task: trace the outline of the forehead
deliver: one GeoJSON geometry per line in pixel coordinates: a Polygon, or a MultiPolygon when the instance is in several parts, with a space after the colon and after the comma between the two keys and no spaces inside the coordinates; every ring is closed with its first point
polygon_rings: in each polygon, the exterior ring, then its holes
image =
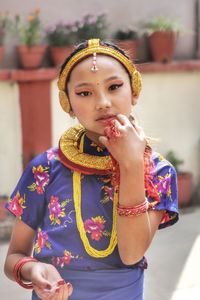
{"type": "Polygon", "coordinates": [[[69,81],[74,79],[74,77],[88,76],[95,75],[95,76],[100,75],[105,75],[105,73],[108,75],[115,73],[115,75],[122,76],[127,76],[128,72],[122,64],[114,58],[106,55],[98,54],[97,53],[96,59],[96,63],[98,68],[98,72],[93,72],[91,71],[93,60],[93,56],[90,56],[81,61],[75,66],[71,72],[70,76],[69,81]]]}

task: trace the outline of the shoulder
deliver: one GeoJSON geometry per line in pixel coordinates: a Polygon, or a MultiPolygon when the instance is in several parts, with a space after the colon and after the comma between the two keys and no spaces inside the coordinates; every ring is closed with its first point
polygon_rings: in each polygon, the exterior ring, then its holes
{"type": "MultiPolygon", "coordinates": [[[[163,210],[164,214],[160,224],[158,228],[163,228],[173,224],[178,221],[178,205],[177,182],[177,175],[174,166],[159,153],[153,151],[152,155],[152,159],[154,164],[154,167],[151,175],[152,181],[153,186],[159,199],[153,205],[153,210],[163,210]]],[[[155,199],[150,197],[148,200],[152,203],[155,199]]]]}
{"type": "Polygon", "coordinates": [[[51,148],[41,153],[36,156],[30,161],[28,165],[43,164],[45,164],[55,160],[56,160],[60,159],[58,157],[58,148],[56,147],[52,147],[54,148],[51,148]]]}
{"type": "Polygon", "coordinates": [[[159,153],[154,151],[152,154],[152,159],[154,166],[154,175],[156,175],[165,172],[163,173],[170,172],[172,174],[176,175],[176,171],[173,165],[163,156],[159,153]]]}

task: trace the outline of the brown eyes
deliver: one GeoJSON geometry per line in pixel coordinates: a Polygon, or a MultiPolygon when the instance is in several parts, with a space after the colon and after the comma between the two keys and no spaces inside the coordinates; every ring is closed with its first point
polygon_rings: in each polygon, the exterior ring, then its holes
{"type": "Polygon", "coordinates": [[[115,90],[119,88],[124,84],[122,83],[120,84],[112,84],[109,88],[109,90],[112,90],[110,91],[115,90]]]}
{"type": "Polygon", "coordinates": [[[83,97],[85,97],[91,95],[91,92],[86,91],[82,91],[84,92],[76,93],[76,95],[83,97]]]}
{"type": "MultiPolygon", "coordinates": [[[[93,94],[91,93],[93,92],[87,91],[82,91],[80,92],[76,92],[76,95],[83,97],[87,97],[93,94]]],[[[118,89],[124,84],[122,83],[118,84],[114,84],[110,85],[108,89],[109,91],[113,91],[118,89]]]]}

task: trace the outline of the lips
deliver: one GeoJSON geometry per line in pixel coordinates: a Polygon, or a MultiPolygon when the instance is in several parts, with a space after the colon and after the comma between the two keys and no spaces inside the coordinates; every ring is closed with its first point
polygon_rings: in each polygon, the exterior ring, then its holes
{"type": "Polygon", "coordinates": [[[114,119],[117,117],[114,115],[103,115],[99,117],[99,119],[98,117],[96,121],[109,121],[114,119]]]}

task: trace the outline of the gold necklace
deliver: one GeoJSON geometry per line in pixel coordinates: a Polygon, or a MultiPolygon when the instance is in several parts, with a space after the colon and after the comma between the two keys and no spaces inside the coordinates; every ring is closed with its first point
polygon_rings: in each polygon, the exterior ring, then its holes
{"type": "Polygon", "coordinates": [[[108,246],[105,250],[98,250],[92,247],[90,244],[88,239],[84,228],[84,224],[81,213],[81,173],[74,171],[73,176],[73,193],[75,210],[77,227],[86,252],[91,256],[97,258],[102,258],[106,257],[111,254],[116,246],[117,242],[116,224],[117,216],[117,212],[116,205],[117,207],[118,196],[117,192],[114,192],[113,207],[113,223],[111,235],[110,242],[108,246]]]}
{"type": "Polygon", "coordinates": [[[85,134],[85,129],[81,125],[77,125],[67,130],[61,137],[59,144],[59,149],[60,153],[59,154],[61,162],[68,167],[75,170],[79,170],[83,173],[88,174],[110,174],[113,169],[112,161],[109,155],[102,156],[98,156],[85,153],[78,148],[78,144],[81,137],[85,134]]]}

